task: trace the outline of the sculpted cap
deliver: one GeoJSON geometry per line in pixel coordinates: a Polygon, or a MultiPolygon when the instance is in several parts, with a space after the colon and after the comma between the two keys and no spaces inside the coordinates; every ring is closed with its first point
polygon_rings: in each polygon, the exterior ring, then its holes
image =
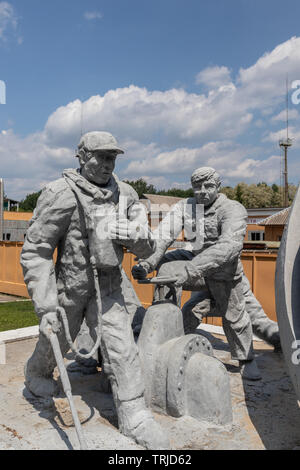
{"type": "Polygon", "coordinates": [[[123,154],[124,152],[118,145],[117,140],[110,133],[101,131],[94,131],[85,134],[82,136],[78,146],[78,150],[92,151],[101,150],[111,150],[116,152],[119,154],[123,154]]]}

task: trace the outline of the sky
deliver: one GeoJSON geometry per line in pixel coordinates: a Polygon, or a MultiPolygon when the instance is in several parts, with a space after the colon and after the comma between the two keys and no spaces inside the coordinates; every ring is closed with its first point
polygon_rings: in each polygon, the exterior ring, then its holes
{"type": "Polygon", "coordinates": [[[224,185],[234,185],[239,182],[279,184],[282,156],[278,141],[286,136],[286,80],[288,76],[289,137],[294,141],[289,153],[289,182],[298,184],[300,177],[298,153],[300,149],[300,88],[297,96],[296,80],[300,80],[300,0],[158,0],[16,0],[10,2],[0,1],[0,175],[4,180],[6,196],[19,200],[61,176],[63,169],[78,166],[74,156],[81,134],[89,131],[100,130],[112,132],[126,153],[117,159],[116,172],[120,178],[132,180],[143,178],[160,189],[189,187],[192,171],[199,166],[213,166],[220,174],[224,185]]]}

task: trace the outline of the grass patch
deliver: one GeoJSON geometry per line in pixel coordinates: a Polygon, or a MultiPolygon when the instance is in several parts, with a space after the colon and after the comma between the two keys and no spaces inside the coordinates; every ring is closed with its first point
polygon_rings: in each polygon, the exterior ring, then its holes
{"type": "Polygon", "coordinates": [[[21,301],[17,302],[9,302],[0,304],[0,332],[3,331],[11,330],[33,326],[38,324],[39,322],[34,310],[33,305],[31,301],[21,301]]]}

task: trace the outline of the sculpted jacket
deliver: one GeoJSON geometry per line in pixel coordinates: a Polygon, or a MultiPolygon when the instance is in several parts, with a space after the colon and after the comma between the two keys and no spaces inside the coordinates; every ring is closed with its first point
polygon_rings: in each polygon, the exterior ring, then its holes
{"type": "MultiPolygon", "coordinates": [[[[138,195],[131,186],[120,181],[114,174],[106,188],[101,188],[89,182],[75,170],[65,170],[61,178],[47,185],[41,194],[27,233],[21,256],[21,263],[28,291],[34,303],[36,313],[40,318],[44,314],[55,310],[58,305],[58,297],[64,306],[73,305],[84,307],[89,299],[94,293],[94,279],[90,261],[90,242],[85,217],[81,202],[87,207],[99,209],[102,205],[111,203],[117,208],[121,195],[126,202],[125,215],[129,221],[136,221],[142,226],[147,227],[148,223],[146,211],[143,205],[139,202],[138,195]],[[53,263],[53,254],[57,247],[57,262],[53,263]]],[[[122,243],[139,257],[148,256],[154,251],[154,243],[150,233],[146,230],[146,237],[136,239],[132,241],[122,243]]],[[[113,269],[111,276],[117,285],[119,277],[114,275],[113,269]]],[[[120,270],[123,254],[116,269],[120,270]]]]}
{"type": "MultiPolygon", "coordinates": [[[[239,202],[228,199],[224,194],[220,193],[215,201],[211,206],[204,210],[204,231],[201,246],[195,245],[188,249],[193,255],[192,260],[186,263],[186,267],[191,281],[202,276],[219,280],[230,280],[237,279],[242,275],[243,271],[240,256],[243,246],[243,242],[246,231],[247,215],[246,209],[239,202]]],[[[196,205],[196,198],[190,198],[179,202],[172,209],[163,220],[154,233],[156,241],[156,248],[155,253],[146,260],[150,264],[152,268],[156,268],[168,248],[176,239],[186,224],[184,217],[187,212],[186,209],[188,205],[196,205]]]]}

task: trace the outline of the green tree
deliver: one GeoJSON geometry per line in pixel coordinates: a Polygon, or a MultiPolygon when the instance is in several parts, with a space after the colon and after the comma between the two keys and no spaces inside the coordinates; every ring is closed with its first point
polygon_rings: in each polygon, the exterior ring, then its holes
{"type": "Polygon", "coordinates": [[[236,199],[236,194],[235,189],[229,186],[225,186],[227,187],[222,187],[219,191],[227,196],[227,198],[234,200],[236,199]]]}
{"type": "Polygon", "coordinates": [[[148,184],[144,179],[141,178],[135,181],[124,180],[124,182],[132,186],[135,190],[140,198],[141,198],[143,194],[156,194],[157,190],[156,189],[152,184],[148,184]]]}
{"type": "Polygon", "coordinates": [[[293,184],[289,184],[288,186],[289,200],[289,205],[291,205],[294,199],[298,188],[297,186],[293,184]]]}
{"type": "Polygon", "coordinates": [[[19,207],[21,211],[28,212],[33,212],[37,204],[37,201],[41,193],[41,191],[33,193],[27,195],[24,200],[21,201],[19,207]]]}
{"type": "Polygon", "coordinates": [[[185,198],[192,197],[194,193],[193,192],[192,188],[185,190],[178,188],[172,188],[168,190],[163,190],[157,191],[158,196],[159,195],[162,195],[176,197],[185,198]]]}
{"type": "Polygon", "coordinates": [[[242,204],[243,204],[243,187],[244,183],[239,183],[235,188],[235,200],[236,200],[242,204]]]}

